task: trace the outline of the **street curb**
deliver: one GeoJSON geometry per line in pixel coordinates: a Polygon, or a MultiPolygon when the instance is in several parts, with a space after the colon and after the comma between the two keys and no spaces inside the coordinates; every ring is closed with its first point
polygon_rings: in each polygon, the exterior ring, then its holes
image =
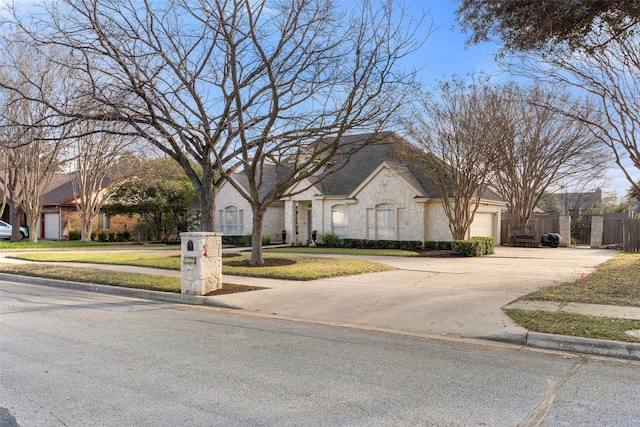
{"type": "Polygon", "coordinates": [[[485,339],[523,345],[550,350],[555,350],[572,352],[592,355],[634,360],[640,360],[640,344],[634,343],[577,337],[533,332],[530,331],[525,334],[492,335],[484,337],[485,339]]]}
{"type": "MultiPolygon", "coordinates": [[[[551,350],[563,351],[633,360],[640,360],[640,344],[615,341],[582,338],[569,336],[540,333],[527,331],[526,333],[514,333],[490,335],[474,338],[551,350]]],[[[207,306],[228,309],[241,309],[243,308],[227,304],[210,297],[144,290],[113,286],[76,282],[0,273],[0,280],[33,285],[71,289],[120,296],[172,303],[207,306]]]]}
{"type": "Polygon", "coordinates": [[[114,286],[60,280],[10,274],[0,273],[0,280],[42,286],[64,288],[120,296],[174,303],[208,306],[217,308],[236,309],[240,309],[240,307],[227,304],[219,301],[212,297],[145,290],[114,286]]]}

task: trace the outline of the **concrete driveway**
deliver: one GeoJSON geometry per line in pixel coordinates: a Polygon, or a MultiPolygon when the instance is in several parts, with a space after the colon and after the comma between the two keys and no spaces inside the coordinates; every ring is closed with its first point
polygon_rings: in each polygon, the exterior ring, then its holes
{"type": "Polygon", "coordinates": [[[495,338],[506,339],[510,334],[521,335],[527,331],[516,325],[500,309],[518,297],[548,285],[575,280],[593,271],[595,267],[616,255],[618,251],[583,248],[521,248],[497,247],[495,255],[476,258],[424,258],[370,257],[366,259],[387,263],[399,269],[394,271],[303,282],[270,281],[240,277],[225,276],[223,282],[274,286],[267,290],[214,297],[218,301],[254,312],[298,319],[424,334],[479,338],[495,338]]]}

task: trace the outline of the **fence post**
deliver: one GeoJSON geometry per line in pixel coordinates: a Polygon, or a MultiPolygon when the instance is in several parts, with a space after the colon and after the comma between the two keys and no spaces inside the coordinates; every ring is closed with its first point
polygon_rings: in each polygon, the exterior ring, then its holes
{"type": "Polygon", "coordinates": [[[591,227],[590,246],[593,248],[597,248],[602,246],[603,236],[603,216],[597,216],[593,215],[591,219],[591,227]]]}
{"type": "Polygon", "coordinates": [[[563,241],[570,245],[571,243],[571,215],[559,215],[559,233],[563,241]]]}

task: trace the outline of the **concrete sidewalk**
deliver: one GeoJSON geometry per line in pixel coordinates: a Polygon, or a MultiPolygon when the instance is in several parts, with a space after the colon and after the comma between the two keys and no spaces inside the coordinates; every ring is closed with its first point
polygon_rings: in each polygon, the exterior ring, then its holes
{"type": "MultiPolygon", "coordinates": [[[[301,282],[223,275],[223,282],[266,287],[270,289],[204,298],[207,305],[238,308],[250,312],[290,319],[424,335],[488,339],[523,344],[527,344],[530,334],[527,330],[517,325],[503,313],[502,308],[525,294],[549,285],[575,280],[593,271],[595,267],[616,255],[618,251],[581,248],[520,248],[498,247],[495,255],[476,258],[416,258],[394,257],[358,257],[388,264],[398,269],[392,271],[301,282]]],[[[96,268],[124,270],[150,274],[167,274],[179,276],[180,272],[133,267],[90,265],[96,268]]],[[[87,264],[70,264],[87,267],[87,264]]],[[[636,352],[640,358],[639,344],[636,352]]]]}

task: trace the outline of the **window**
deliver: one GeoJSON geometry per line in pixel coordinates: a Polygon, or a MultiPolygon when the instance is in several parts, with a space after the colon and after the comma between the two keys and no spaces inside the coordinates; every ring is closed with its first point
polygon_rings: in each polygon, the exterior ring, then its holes
{"type": "Polygon", "coordinates": [[[110,228],[110,217],[104,213],[100,212],[98,216],[98,229],[101,230],[109,230],[110,228]]]}
{"type": "Polygon", "coordinates": [[[406,209],[402,208],[397,208],[398,228],[398,240],[411,240],[409,225],[409,221],[406,209]]]}
{"type": "Polygon", "coordinates": [[[377,239],[382,240],[396,240],[396,209],[391,205],[380,205],[376,207],[376,223],[377,239]]]}
{"type": "Polygon", "coordinates": [[[382,204],[373,209],[367,209],[366,215],[367,227],[367,239],[374,240],[410,240],[410,227],[408,215],[406,209],[402,208],[396,208],[392,205],[388,204],[382,204]]]}
{"type": "Polygon", "coordinates": [[[348,224],[347,205],[336,205],[332,207],[332,233],[342,238],[348,238],[348,224]]]}
{"type": "Polygon", "coordinates": [[[235,236],[244,234],[244,211],[238,209],[234,206],[230,206],[224,209],[224,213],[221,217],[222,219],[221,224],[221,228],[224,234],[229,235],[233,235],[235,236]]]}

